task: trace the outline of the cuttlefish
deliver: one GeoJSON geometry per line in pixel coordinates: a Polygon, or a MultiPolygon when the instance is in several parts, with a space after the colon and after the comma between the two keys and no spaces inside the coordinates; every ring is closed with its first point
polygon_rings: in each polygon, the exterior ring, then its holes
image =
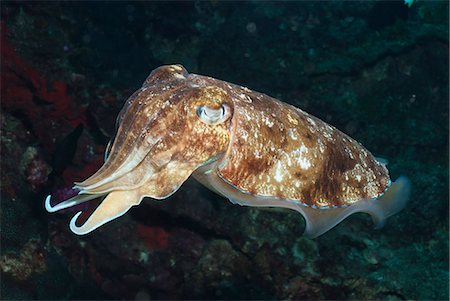
{"type": "Polygon", "coordinates": [[[45,200],[46,211],[53,212],[98,198],[103,198],[101,203],[82,225],[77,225],[77,220],[82,212],[77,212],[70,222],[70,230],[79,235],[88,233],[108,222],[125,214],[131,207],[139,204],[145,196],[158,200],[165,199],[174,193],[191,175],[205,186],[236,204],[248,206],[290,208],[302,214],[306,222],[305,234],[310,237],[320,236],[353,213],[364,212],[370,214],[375,224],[381,226],[386,218],[400,211],[409,199],[410,183],[404,175],[392,184],[384,161],[376,158],[359,143],[327,123],[291,105],[250,89],[206,76],[188,73],[182,65],[169,65],[157,68],[147,78],[140,89],[129,98],[117,118],[115,137],[108,146],[104,164],[94,175],[73,187],[79,191],[78,195],[53,206],[50,194],[45,200]]]}

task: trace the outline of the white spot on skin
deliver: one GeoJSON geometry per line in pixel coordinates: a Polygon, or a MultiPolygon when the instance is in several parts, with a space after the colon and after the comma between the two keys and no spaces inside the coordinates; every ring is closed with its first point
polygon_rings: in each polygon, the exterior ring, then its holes
{"type": "Polygon", "coordinates": [[[304,169],[308,169],[311,165],[310,161],[303,157],[299,157],[298,161],[300,165],[300,167],[304,169]]]}
{"type": "Polygon", "coordinates": [[[297,140],[298,138],[298,136],[295,129],[288,129],[288,133],[290,136],[292,140],[297,140]]]}
{"type": "Polygon", "coordinates": [[[185,78],[182,74],[176,73],[174,73],[173,77],[181,79],[185,79],[185,78]]]}
{"type": "Polygon", "coordinates": [[[308,149],[303,143],[302,143],[299,149],[294,150],[292,153],[292,155],[297,156],[297,162],[302,169],[309,169],[310,166],[311,168],[311,162],[307,159],[308,149]]]}
{"type": "Polygon", "coordinates": [[[246,131],[242,131],[241,134],[241,138],[246,141],[248,140],[248,133],[246,131]]]}
{"type": "Polygon", "coordinates": [[[151,135],[147,136],[147,141],[149,145],[152,145],[157,144],[155,143],[159,140],[158,137],[150,136],[151,135]]]}
{"type": "Polygon", "coordinates": [[[355,159],[354,158],[352,151],[347,147],[344,148],[346,153],[348,154],[351,159],[355,159]]]}
{"type": "Polygon", "coordinates": [[[292,166],[292,162],[290,157],[288,155],[287,159],[287,163],[290,168],[292,166]]]}
{"type": "Polygon", "coordinates": [[[163,109],[167,108],[171,104],[169,100],[167,100],[162,104],[161,109],[163,109]]]}
{"type": "Polygon", "coordinates": [[[265,117],[264,119],[264,123],[270,128],[274,125],[273,120],[272,122],[269,118],[265,117]]]}
{"type": "Polygon", "coordinates": [[[239,94],[239,96],[244,102],[248,103],[252,103],[252,99],[247,95],[243,94],[239,94]]]}
{"type": "Polygon", "coordinates": [[[322,141],[322,140],[319,139],[318,142],[319,147],[319,151],[322,153],[324,153],[325,147],[322,141]]]}
{"type": "Polygon", "coordinates": [[[316,126],[316,124],[314,120],[308,117],[307,119],[308,123],[309,123],[313,126],[316,126]]]}
{"type": "Polygon", "coordinates": [[[291,115],[292,114],[287,113],[287,118],[289,122],[290,123],[296,125],[298,125],[298,121],[294,119],[291,115]]]}
{"type": "Polygon", "coordinates": [[[276,168],[275,175],[274,179],[278,182],[281,182],[283,178],[283,169],[280,161],[278,161],[277,164],[276,168]]]}

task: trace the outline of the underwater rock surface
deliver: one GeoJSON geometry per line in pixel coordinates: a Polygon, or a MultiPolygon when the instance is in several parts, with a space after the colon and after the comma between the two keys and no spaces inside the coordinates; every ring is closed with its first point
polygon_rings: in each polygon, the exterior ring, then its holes
{"type": "MultiPolygon", "coordinates": [[[[214,1],[161,3],[157,2],[1,2],[1,246],[0,263],[2,300],[35,299],[304,299],[448,299],[449,272],[448,259],[448,1],[417,1],[409,8],[401,2],[251,2],[231,3],[214,1]],[[174,196],[162,202],[147,200],[124,216],[83,237],[72,235],[66,223],[77,210],[48,215],[42,201],[49,192],[57,191],[60,201],[72,195],[71,182],[84,180],[101,166],[106,143],[114,133],[115,118],[123,103],[156,66],[179,62],[195,73],[209,75],[267,93],[317,116],[358,140],[376,155],[388,159],[392,178],[407,174],[413,185],[412,199],[402,212],[390,218],[382,230],[374,230],[368,215],[356,214],[316,240],[299,235],[305,230],[302,218],[292,211],[271,211],[233,205],[190,179],[174,196]]],[[[90,205],[82,211],[93,211],[90,205]]]]}

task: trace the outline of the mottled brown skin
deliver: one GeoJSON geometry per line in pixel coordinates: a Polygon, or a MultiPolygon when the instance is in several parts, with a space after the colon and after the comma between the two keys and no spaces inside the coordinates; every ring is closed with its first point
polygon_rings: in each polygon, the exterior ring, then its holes
{"type": "Polygon", "coordinates": [[[126,213],[131,207],[139,204],[144,197],[163,199],[174,193],[192,173],[207,186],[237,203],[253,206],[263,206],[291,208],[302,213],[307,223],[306,233],[313,237],[319,235],[353,212],[370,212],[377,222],[399,211],[407,201],[409,186],[407,179],[402,179],[387,199],[380,206],[366,201],[381,196],[391,184],[387,169],[381,164],[360,144],[333,127],[299,109],[270,97],[243,87],[208,77],[189,73],[181,65],[169,65],[155,69],[146,80],[141,88],[131,96],[118,116],[116,134],[106,162],[93,176],[74,186],[81,191],[78,195],[55,206],[51,205],[51,196],[46,197],[45,206],[50,213],[100,197],[105,198],[82,226],[75,224],[81,212],[77,213],[70,222],[70,229],[77,234],[85,234],[126,213]],[[346,207],[353,204],[348,209],[324,210],[317,209],[346,207]]]}
{"type": "MultiPolygon", "coordinates": [[[[182,166],[188,168],[189,172],[182,180],[180,184],[199,166],[211,159],[219,156],[225,152],[229,143],[229,131],[231,119],[214,126],[206,125],[199,120],[196,111],[199,106],[207,106],[213,108],[217,108],[224,104],[228,104],[232,108],[232,101],[222,90],[212,86],[196,86],[185,78],[189,76],[185,69],[177,66],[166,66],[157,69],[151,73],[141,89],[132,95],[119,115],[117,134],[107,161],[97,173],[82,183],[77,183],[77,187],[87,193],[99,193],[104,191],[130,187],[151,172],[157,176],[151,176],[151,185],[156,185],[161,190],[157,193],[153,190],[149,196],[161,198],[171,193],[174,178],[164,176],[169,162],[179,173],[182,166]],[[106,177],[119,171],[125,166],[134,164],[132,171],[115,180],[96,187],[90,187],[106,177]],[[137,154],[142,158],[127,164],[126,161],[137,154]]],[[[144,192],[147,187],[141,187],[144,192]]]]}
{"type": "Polygon", "coordinates": [[[381,164],[360,144],[335,128],[297,108],[279,101],[264,94],[252,91],[246,88],[207,77],[195,75],[191,78],[195,84],[217,86],[224,90],[232,100],[234,105],[231,134],[231,141],[218,172],[223,179],[242,191],[255,195],[276,197],[282,199],[294,200],[312,207],[340,207],[350,205],[362,199],[376,198],[386,190],[390,183],[387,169],[381,164]]]}
{"type": "MultiPolygon", "coordinates": [[[[252,91],[246,88],[208,77],[190,74],[182,67],[164,66],[155,70],[144,83],[143,87],[132,96],[118,118],[118,133],[110,154],[110,158],[98,173],[78,186],[82,188],[96,182],[107,174],[113,172],[135,149],[148,150],[144,162],[151,161],[147,164],[139,163],[144,169],[151,165],[157,170],[169,162],[191,163],[197,167],[212,158],[218,158],[221,162],[218,174],[227,182],[244,192],[260,196],[270,196],[282,199],[294,200],[312,207],[339,207],[349,205],[363,199],[376,198],[385,191],[390,183],[387,169],[381,164],[360,144],[335,128],[297,108],[279,101],[264,94],[252,91]],[[200,105],[207,105],[216,108],[225,102],[233,111],[232,120],[213,126],[205,126],[196,115],[196,108],[200,105]],[[161,140],[151,148],[157,139],[161,140]]],[[[162,176],[155,185],[170,186],[162,176]]],[[[145,170],[138,172],[134,171],[135,177],[141,177],[145,170]]]]}

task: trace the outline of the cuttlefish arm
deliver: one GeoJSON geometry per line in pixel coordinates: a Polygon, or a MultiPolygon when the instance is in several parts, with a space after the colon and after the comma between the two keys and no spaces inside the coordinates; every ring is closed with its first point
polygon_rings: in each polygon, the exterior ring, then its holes
{"type": "Polygon", "coordinates": [[[76,183],[74,188],[79,190],[79,194],[57,205],[51,206],[51,195],[45,199],[45,208],[49,213],[75,206],[96,198],[103,198],[102,202],[82,226],[77,226],[77,220],[82,212],[77,213],[70,222],[70,229],[77,234],[85,234],[114,219],[124,214],[132,207],[139,204],[145,196],[155,199],[164,199],[176,191],[180,186],[199,165],[202,161],[192,157],[197,154],[191,151],[187,154],[191,157],[184,157],[189,146],[192,129],[199,125],[194,111],[189,113],[185,100],[190,98],[194,99],[198,93],[186,84],[186,69],[176,66],[168,66],[159,68],[152,72],[141,88],[130,97],[118,117],[116,134],[112,144],[107,147],[106,162],[95,174],[82,182],[76,183]]]}
{"type": "Polygon", "coordinates": [[[97,198],[101,196],[93,194],[92,194],[79,194],[54,206],[51,205],[51,195],[48,195],[45,200],[45,209],[49,212],[55,212],[75,206],[83,203],[97,198]]]}
{"type": "Polygon", "coordinates": [[[78,212],[70,221],[70,228],[75,234],[82,235],[89,233],[108,222],[117,218],[123,215],[132,207],[140,204],[144,197],[150,197],[154,199],[164,199],[173,194],[198,166],[195,164],[171,162],[163,169],[155,173],[141,186],[135,189],[115,190],[108,193],[94,194],[80,194],[55,206],[51,206],[51,196],[48,196],[45,201],[45,207],[48,212],[53,212],[68,208],[88,201],[100,197],[106,196],[92,214],[88,218],[83,225],[77,227],[76,223],[82,212],[78,212]]]}
{"type": "Polygon", "coordinates": [[[71,220],[69,226],[72,232],[79,235],[83,235],[90,232],[112,220],[124,215],[131,207],[139,204],[144,196],[139,195],[139,190],[118,191],[114,191],[108,194],[94,212],[82,226],[77,226],[76,222],[78,218],[82,213],[82,211],[78,212],[71,220]]]}

